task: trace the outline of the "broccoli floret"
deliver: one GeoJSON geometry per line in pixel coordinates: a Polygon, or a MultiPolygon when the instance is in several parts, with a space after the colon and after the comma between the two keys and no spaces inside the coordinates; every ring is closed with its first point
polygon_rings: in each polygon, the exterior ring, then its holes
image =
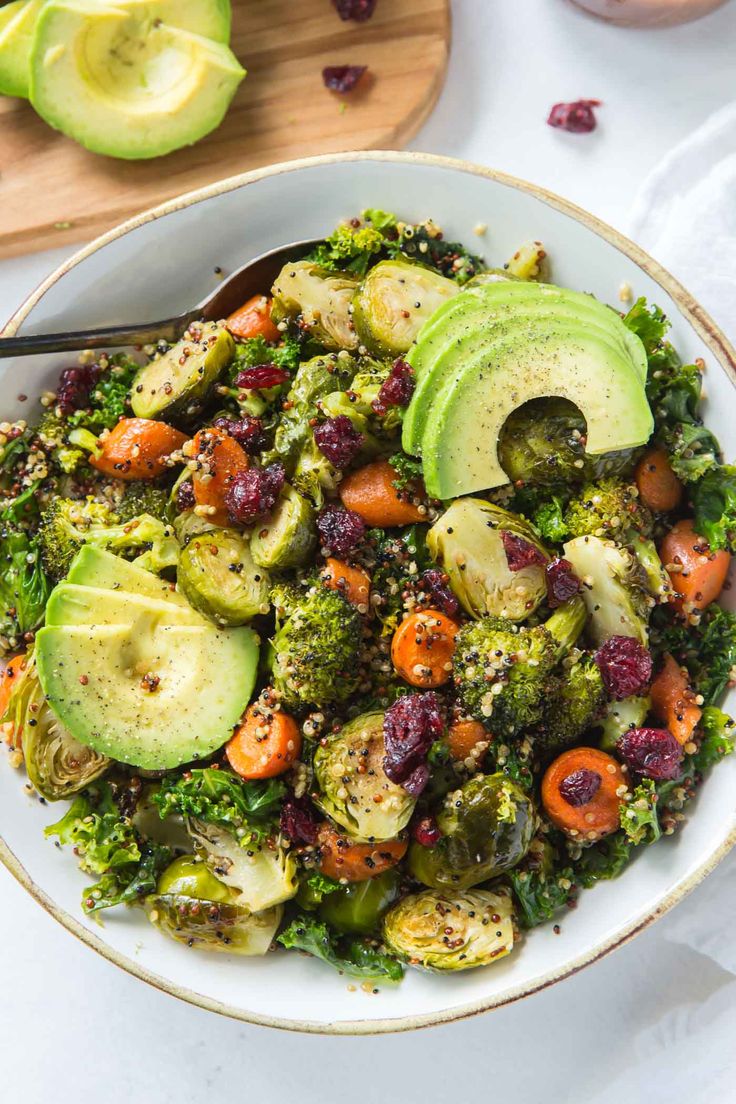
{"type": "Polygon", "coordinates": [[[316,583],[307,590],[286,586],[275,587],[270,596],[277,615],[276,631],[272,641],[272,673],[274,686],[286,704],[293,707],[310,706],[322,707],[346,699],[356,690],[359,680],[362,644],[361,618],[356,609],[338,593],[316,583]]]}
{"type": "Polygon", "coordinates": [[[564,523],[570,535],[574,537],[589,535],[617,538],[632,530],[647,535],[651,532],[652,520],[650,513],[638,500],[638,492],[636,487],[616,478],[610,477],[585,485],[579,495],[570,500],[564,515],[564,523]]]}
{"type": "Polygon", "coordinates": [[[552,693],[548,698],[542,723],[535,739],[535,747],[545,754],[555,753],[573,745],[599,717],[606,701],[606,694],[599,668],[590,656],[582,655],[556,682],[552,693]]]}
{"type": "Polygon", "coordinates": [[[381,252],[385,243],[384,233],[372,226],[360,226],[354,227],[349,224],[342,224],[324,241],[318,244],[306,259],[313,262],[323,268],[333,271],[347,271],[363,277],[373,262],[381,252]]]}
{"type": "Polygon", "coordinates": [[[544,625],[520,627],[498,617],[486,617],[463,627],[458,634],[453,665],[455,685],[463,707],[470,715],[483,722],[488,722],[498,735],[513,737],[523,729],[537,724],[542,718],[547,697],[554,685],[553,672],[558,662],[576,641],[585,623],[585,605],[577,596],[560,607],[544,625]]]}
{"type": "Polygon", "coordinates": [[[168,525],[170,518],[170,496],[168,490],[150,482],[142,481],[133,481],[126,484],[122,499],[116,507],[116,513],[120,521],[127,522],[146,514],[158,519],[168,525]]]}

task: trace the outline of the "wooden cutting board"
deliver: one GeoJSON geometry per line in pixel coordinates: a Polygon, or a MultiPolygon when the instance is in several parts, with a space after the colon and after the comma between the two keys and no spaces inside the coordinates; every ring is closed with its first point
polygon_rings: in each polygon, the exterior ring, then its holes
{"type": "Polygon", "coordinates": [[[232,46],[248,73],[221,128],[196,145],[150,162],[124,162],[91,154],[44,124],[25,101],[0,97],[0,258],[86,240],[134,214],[171,197],[225,177],[269,163],[316,154],[356,149],[400,147],[416,132],[433,107],[444,81],[450,41],[449,0],[378,0],[373,18],[365,23],[341,22],[330,0],[234,0],[232,46]],[[324,65],[367,64],[370,70],[351,94],[339,95],[325,89],[320,75],[324,65]]]}

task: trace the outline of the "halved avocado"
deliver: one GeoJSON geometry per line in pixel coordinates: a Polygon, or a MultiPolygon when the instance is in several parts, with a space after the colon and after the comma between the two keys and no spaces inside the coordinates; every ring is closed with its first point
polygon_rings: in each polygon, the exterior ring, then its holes
{"type": "Polygon", "coordinates": [[[27,98],[29,93],[29,81],[30,59],[34,28],[44,0],[17,0],[0,8],[0,94],[27,98]]]}
{"type": "Polygon", "coordinates": [[[227,741],[253,694],[258,660],[258,636],[247,628],[219,632],[214,626],[160,625],[143,634],[130,625],[52,626],[41,628],[36,637],[36,655],[39,677],[50,708],[78,741],[113,759],[149,770],[167,769],[208,756],[227,741]]]}
{"type": "Polygon", "coordinates": [[[187,605],[119,590],[113,590],[64,582],[54,588],[46,608],[45,624],[49,626],[70,625],[116,625],[146,622],[146,627],[159,624],[182,625],[208,625],[207,621],[187,605]]]}
{"type": "Polygon", "coordinates": [[[109,5],[93,0],[48,0],[38,16],[30,62],[30,100],[43,120],[92,151],[117,158],[140,159],[160,156],[196,142],[219,125],[245,72],[227,45],[143,14],[136,3],[125,0],[109,5]]]}
{"type": "Polygon", "coordinates": [[[66,577],[66,583],[115,591],[127,592],[155,599],[160,599],[189,608],[185,599],[175,591],[172,583],[109,552],[90,545],[84,545],[77,554],[66,577]]]}
{"type": "Polygon", "coordinates": [[[182,415],[190,417],[196,413],[201,403],[234,356],[235,344],[231,335],[224,327],[212,322],[190,327],[190,337],[182,339],[166,352],[141,368],[134,379],[131,390],[131,404],[133,412],[137,417],[153,419],[165,418],[170,420],[182,415]]]}

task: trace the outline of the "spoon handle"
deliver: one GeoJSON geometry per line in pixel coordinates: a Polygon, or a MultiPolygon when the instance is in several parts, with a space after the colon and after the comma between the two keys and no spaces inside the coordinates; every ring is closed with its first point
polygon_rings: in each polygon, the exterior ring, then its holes
{"type": "Polygon", "coordinates": [[[91,330],[42,335],[0,338],[0,359],[27,355],[79,351],[83,350],[152,344],[161,339],[171,343],[179,339],[189,324],[200,313],[195,311],[158,322],[145,323],[134,326],[117,326],[91,330]]]}

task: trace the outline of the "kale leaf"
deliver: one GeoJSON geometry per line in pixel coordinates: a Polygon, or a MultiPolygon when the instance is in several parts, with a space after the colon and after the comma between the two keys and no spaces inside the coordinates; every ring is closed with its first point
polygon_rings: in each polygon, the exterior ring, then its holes
{"type": "Polygon", "coordinates": [[[662,834],[657,811],[658,794],[655,783],[650,779],[645,779],[635,787],[628,802],[620,807],[620,824],[627,838],[634,846],[656,842],[662,834]]]}
{"type": "Polygon", "coordinates": [[[189,770],[178,776],[164,778],[158,791],[151,800],[157,805],[162,819],[174,814],[192,817],[233,831],[241,846],[261,841],[269,834],[280,808],[281,801],[286,792],[284,783],[276,779],[245,782],[229,771],[210,767],[189,770]]]}
{"type": "Polygon", "coordinates": [[[168,847],[147,841],[141,845],[141,856],[138,863],[131,862],[107,871],[97,882],[84,890],[82,901],[84,911],[89,914],[122,904],[136,904],[141,902],[143,898],[155,891],[160,875],[169,864],[174,854],[168,847]]]}
{"type": "Polygon", "coordinates": [[[286,948],[295,948],[320,959],[340,972],[349,976],[386,981],[397,982],[402,979],[404,971],[401,963],[393,957],[381,952],[362,940],[340,940],[324,921],[308,915],[298,915],[276,939],[286,948]]]}
{"type": "Polygon", "coordinates": [[[80,868],[86,873],[102,875],[109,871],[139,863],[141,856],[138,838],[130,820],[122,817],[113,795],[113,790],[109,783],[103,781],[90,786],[84,793],[77,796],[67,812],[59,821],[47,827],[44,833],[47,837],[57,836],[60,843],[72,845],[79,858],[80,868]]]}
{"type": "Polygon", "coordinates": [[[712,550],[725,549],[736,552],[736,466],[726,465],[719,465],[707,472],[693,488],[691,494],[695,517],[694,522],[696,531],[707,540],[712,550]]]}
{"type": "Polygon", "coordinates": [[[714,706],[708,706],[703,711],[701,722],[703,736],[699,747],[693,758],[695,768],[698,772],[702,773],[717,763],[723,758],[733,753],[736,740],[736,725],[733,719],[727,714],[714,706]]]}

